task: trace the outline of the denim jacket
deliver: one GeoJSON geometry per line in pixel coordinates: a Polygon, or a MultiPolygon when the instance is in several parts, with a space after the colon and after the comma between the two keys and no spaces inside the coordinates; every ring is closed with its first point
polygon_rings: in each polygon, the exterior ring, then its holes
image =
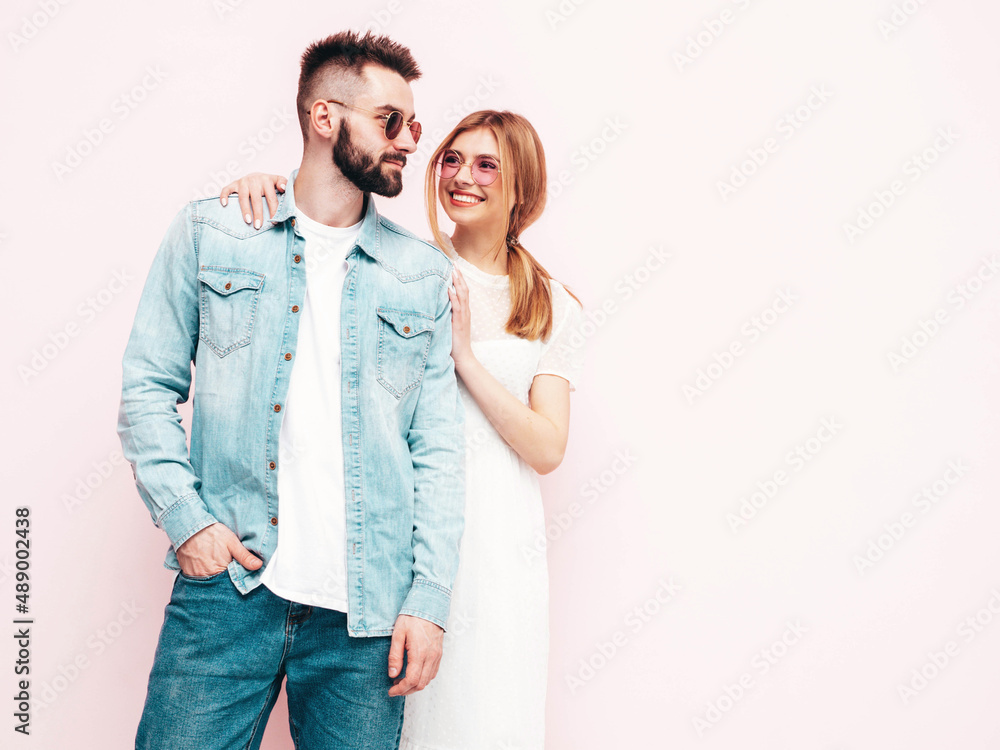
{"type": "MultiPolygon", "coordinates": [[[[236,200],[225,208],[215,199],[191,202],[176,215],[152,263],[123,360],[123,387],[117,429],[140,494],[157,526],[164,530],[171,543],[164,565],[178,570],[175,550],[196,532],[217,521],[230,528],[266,565],[275,550],[280,513],[277,476],[282,410],[295,360],[299,315],[306,291],[305,241],[295,226],[294,171],[275,215],[258,231],[244,223],[236,200]],[[189,450],[176,406],[189,398],[192,361],[196,371],[189,450]]],[[[348,632],[354,636],[390,635],[398,614],[415,615],[445,627],[464,523],[464,417],[451,356],[451,307],[447,292],[453,265],[442,252],[379,215],[369,194],[362,226],[349,256],[341,309],[342,369],[341,392],[347,533],[348,632]]],[[[233,560],[227,570],[234,585],[244,594],[259,585],[262,568],[252,572],[233,560]]]]}

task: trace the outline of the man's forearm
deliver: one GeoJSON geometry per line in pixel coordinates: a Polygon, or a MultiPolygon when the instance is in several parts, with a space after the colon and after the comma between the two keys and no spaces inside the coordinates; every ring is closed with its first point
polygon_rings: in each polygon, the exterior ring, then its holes
{"type": "Polygon", "coordinates": [[[413,566],[414,580],[400,613],[424,618],[444,628],[450,610],[451,590],[457,570],[460,540],[464,529],[465,478],[464,469],[464,426],[460,424],[447,428],[436,428],[417,435],[416,442],[421,447],[414,457],[415,477],[413,548],[414,562],[413,566]]]}
{"type": "Polygon", "coordinates": [[[457,571],[459,546],[464,526],[465,484],[465,450],[464,415],[451,356],[451,305],[447,298],[446,285],[442,284],[439,311],[437,315],[420,394],[408,438],[414,470],[413,584],[400,612],[424,618],[444,628],[450,608],[451,588],[457,571]]]}
{"type": "Polygon", "coordinates": [[[125,457],[132,466],[137,488],[155,523],[165,531],[176,549],[191,536],[215,521],[199,496],[200,482],[189,460],[186,435],[176,405],[188,399],[191,383],[191,366],[195,353],[198,334],[197,261],[188,212],[186,208],[174,219],[153,261],[139,302],[133,327],[123,359],[123,386],[118,418],[118,432],[125,457]]]}

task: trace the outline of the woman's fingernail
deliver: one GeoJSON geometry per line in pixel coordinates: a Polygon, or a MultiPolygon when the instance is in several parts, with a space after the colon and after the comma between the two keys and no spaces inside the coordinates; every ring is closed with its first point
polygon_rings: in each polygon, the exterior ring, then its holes
{"type": "Polygon", "coordinates": [[[260,229],[261,225],[261,220],[256,220],[254,223],[255,230],[256,229],[260,229]]]}
{"type": "Polygon", "coordinates": [[[278,187],[278,189],[284,191],[285,189],[285,184],[280,184],[278,187]]]}
{"type": "Polygon", "coordinates": [[[227,199],[228,198],[223,197],[221,202],[222,202],[223,207],[226,207],[228,202],[227,199]]]}

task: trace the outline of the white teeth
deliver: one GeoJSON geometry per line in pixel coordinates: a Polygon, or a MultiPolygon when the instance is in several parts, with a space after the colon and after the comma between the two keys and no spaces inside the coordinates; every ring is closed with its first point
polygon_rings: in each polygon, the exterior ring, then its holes
{"type": "Polygon", "coordinates": [[[467,203],[473,204],[478,203],[483,201],[484,199],[469,195],[452,193],[452,198],[457,201],[467,203]]]}

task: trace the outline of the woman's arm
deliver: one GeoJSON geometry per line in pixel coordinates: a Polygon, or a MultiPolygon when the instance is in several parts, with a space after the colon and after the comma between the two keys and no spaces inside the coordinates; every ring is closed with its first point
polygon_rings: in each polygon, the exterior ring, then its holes
{"type": "Polygon", "coordinates": [[[237,193],[242,214],[247,224],[253,223],[254,227],[258,229],[262,226],[263,216],[262,196],[267,200],[270,216],[274,215],[278,207],[278,202],[276,191],[283,193],[288,179],[280,175],[274,175],[262,173],[251,173],[225,186],[220,193],[220,200],[223,206],[227,206],[229,194],[237,193]]]}
{"type": "Polygon", "coordinates": [[[546,474],[558,467],[564,456],[568,435],[570,406],[569,401],[570,385],[567,380],[556,375],[541,374],[534,377],[529,394],[530,407],[525,405],[505,388],[476,358],[471,349],[468,298],[468,288],[460,272],[456,267],[454,289],[448,290],[452,303],[453,346],[452,355],[455,361],[456,370],[470,394],[504,440],[539,474],[546,474]]]}

